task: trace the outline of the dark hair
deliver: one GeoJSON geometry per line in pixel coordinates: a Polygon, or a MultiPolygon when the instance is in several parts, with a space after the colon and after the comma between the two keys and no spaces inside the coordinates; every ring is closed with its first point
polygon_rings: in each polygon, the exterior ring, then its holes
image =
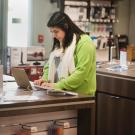
{"type": "MultiPolygon", "coordinates": [[[[49,21],[48,22],[47,26],[50,27],[57,27],[61,29],[65,32],[65,38],[62,44],[64,50],[70,45],[73,39],[73,34],[76,34],[77,38],[77,43],[80,38],[80,35],[85,33],[80,29],[80,28],[75,25],[68,15],[62,12],[55,12],[51,17],[49,21]]],[[[57,47],[58,48],[60,48],[60,43],[55,37],[54,40],[52,51],[53,50],[57,47]]]]}

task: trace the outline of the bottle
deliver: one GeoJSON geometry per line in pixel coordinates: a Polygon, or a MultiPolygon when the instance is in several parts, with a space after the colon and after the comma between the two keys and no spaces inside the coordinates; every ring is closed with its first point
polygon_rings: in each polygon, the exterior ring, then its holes
{"type": "Polygon", "coordinates": [[[124,48],[120,50],[120,66],[123,67],[127,68],[127,52],[125,48],[124,48]]]}

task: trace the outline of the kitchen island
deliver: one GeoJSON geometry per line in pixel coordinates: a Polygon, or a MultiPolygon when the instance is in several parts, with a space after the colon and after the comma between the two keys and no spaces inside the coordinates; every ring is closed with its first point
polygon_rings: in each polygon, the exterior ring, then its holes
{"type": "Polygon", "coordinates": [[[96,135],[134,135],[135,133],[135,83],[135,66],[134,64],[130,65],[128,65],[128,69],[123,71],[109,70],[109,68],[115,65],[109,65],[111,64],[104,63],[97,68],[97,83],[96,102],[96,135]]]}
{"type": "Polygon", "coordinates": [[[17,126],[21,123],[25,124],[26,123],[38,121],[44,121],[48,120],[52,121],[54,119],[63,119],[68,117],[68,112],[70,116],[78,118],[77,119],[77,135],[83,135],[81,134],[90,135],[94,135],[94,126],[95,102],[94,97],[80,95],[78,96],[49,96],[45,90],[33,91],[28,91],[18,88],[15,82],[6,82],[8,83],[4,83],[3,89],[4,93],[4,97],[6,97],[7,98],[2,98],[0,104],[0,130],[1,130],[3,134],[1,135],[6,135],[11,134],[9,129],[9,132],[4,134],[4,128],[17,126]],[[17,100],[15,99],[11,100],[11,99],[7,97],[12,97],[16,98],[18,96],[22,96],[26,97],[27,96],[31,97],[31,99],[23,100],[24,99],[17,100]]]}

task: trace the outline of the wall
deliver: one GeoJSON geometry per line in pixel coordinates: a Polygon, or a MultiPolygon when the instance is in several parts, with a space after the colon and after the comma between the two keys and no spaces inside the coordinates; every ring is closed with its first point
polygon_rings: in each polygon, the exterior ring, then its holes
{"type": "Polygon", "coordinates": [[[30,24],[29,19],[30,4],[29,2],[31,1],[25,0],[8,0],[8,30],[7,34],[8,32],[8,37],[7,46],[22,47],[27,47],[29,43],[29,22],[30,24]]]}
{"type": "MultiPolygon", "coordinates": [[[[0,19],[0,51],[1,53],[2,51],[2,19],[0,19]]],[[[1,0],[0,1],[0,16],[2,16],[2,5],[1,0]]],[[[1,62],[2,56],[0,52],[0,63],[1,62]]]]}
{"type": "Polygon", "coordinates": [[[122,0],[118,2],[116,3],[118,3],[117,14],[119,21],[119,23],[116,23],[114,26],[114,33],[119,34],[127,34],[129,37],[129,44],[135,44],[135,11],[134,13],[135,5],[135,0],[122,0]]]}
{"type": "Polygon", "coordinates": [[[60,10],[57,8],[57,4],[55,3],[50,3],[50,0],[32,0],[32,27],[31,31],[32,35],[31,36],[31,45],[45,45],[46,51],[46,57],[48,57],[51,47],[52,43],[52,37],[50,32],[47,26],[46,26],[49,19],[53,12],[60,10]],[[42,43],[38,43],[37,40],[38,34],[44,35],[45,39],[46,40],[42,43]]]}
{"type": "Polygon", "coordinates": [[[48,53],[51,47],[52,41],[51,35],[46,25],[52,13],[60,9],[57,8],[57,3],[50,3],[50,0],[28,0],[30,1],[24,0],[26,1],[19,0],[13,1],[15,0],[11,0],[9,1],[8,16],[8,44],[6,45],[10,46],[23,47],[35,45],[45,45],[47,52],[46,51],[46,56],[48,56],[48,53]],[[38,35],[42,35],[45,37],[45,41],[42,43],[38,43],[38,35]],[[14,23],[13,24],[12,20],[15,19],[18,21],[14,23]],[[20,4],[19,5],[19,6],[16,5],[20,4]]]}
{"type": "Polygon", "coordinates": [[[117,16],[119,20],[119,23],[115,23],[114,26],[114,33],[117,34],[127,34],[128,36],[129,30],[129,13],[130,15],[129,10],[129,2],[130,4],[129,0],[123,0],[116,2],[117,4],[117,16]]]}
{"type": "Polygon", "coordinates": [[[7,31],[6,33],[7,29],[7,8],[8,10],[7,3],[9,1],[5,0],[0,0],[0,60],[4,66],[6,61],[4,58],[5,58],[5,50],[7,42],[7,31]]]}
{"type": "Polygon", "coordinates": [[[130,16],[129,29],[129,42],[130,44],[134,44],[135,46],[135,0],[130,0],[130,16]]]}

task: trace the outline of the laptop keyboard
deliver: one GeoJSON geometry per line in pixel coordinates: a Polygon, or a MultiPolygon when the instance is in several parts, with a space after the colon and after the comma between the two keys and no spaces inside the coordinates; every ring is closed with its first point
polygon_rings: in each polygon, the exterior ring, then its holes
{"type": "Polygon", "coordinates": [[[46,88],[39,85],[35,85],[34,83],[34,86],[32,88],[36,90],[47,90],[48,88],[46,86],[46,88]]]}

